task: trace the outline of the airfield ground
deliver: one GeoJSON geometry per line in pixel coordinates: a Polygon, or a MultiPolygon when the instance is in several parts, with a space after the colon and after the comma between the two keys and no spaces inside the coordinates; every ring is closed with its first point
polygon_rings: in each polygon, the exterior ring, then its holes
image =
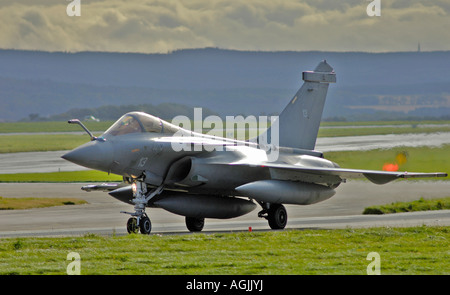
{"type": "MultiPolygon", "coordinates": [[[[0,196],[7,197],[73,197],[86,199],[89,204],[38,209],[6,211],[0,212],[0,269],[2,274],[15,274],[66,273],[66,254],[71,251],[80,252],[83,260],[83,274],[141,274],[143,268],[147,274],[288,274],[365,274],[368,262],[365,257],[373,250],[381,254],[383,274],[449,274],[450,260],[448,255],[450,216],[449,210],[432,213],[408,213],[392,216],[365,217],[360,214],[365,207],[400,201],[449,197],[450,183],[448,179],[437,181],[399,181],[383,186],[374,185],[366,181],[351,181],[338,187],[336,196],[324,202],[310,206],[288,206],[289,219],[287,231],[267,231],[267,222],[256,217],[253,212],[238,219],[221,221],[207,220],[205,227],[206,234],[173,235],[168,233],[179,232],[186,233],[183,218],[158,209],[150,210],[155,236],[129,236],[124,233],[127,216],[118,213],[122,210],[131,210],[129,205],[121,203],[101,192],[87,193],[80,190],[81,183],[0,183],[0,196]],[[229,245],[236,245],[236,251],[231,251],[229,245]],[[51,235],[70,237],[35,237],[51,235]]],[[[408,171],[449,171],[448,144],[438,147],[408,148],[408,171]]],[[[369,160],[380,166],[382,161],[395,159],[395,154],[405,148],[399,150],[347,152],[326,152],[326,157],[339,163],[342,167],[354,165],[359,168],[382,169],[369,166],[369,160]]],[[[30,181],[30,175],[20,173],[9,177],[9,181],[30,181]]],[[[63,182],[76,180],[77,174],[67,173],[63,182]]],[[[76,135],[68,134],[79,138],[82,143],[87,141],[87,134],[76,135]]],[[[32,173],[33,177],[41,177],[48,181],[47,173],[32,173]]],[[[0,135],[15,136],[31,139],[34,134],[0,135]]],[[[47,143],[53,143],[47,134],[41,134],[47,143]]],[[[358,132],[345,126],[346,132],[358,132]]],[[[448,132],[445,122],[441,131],[448,132]]]]}
{"type": "Polygon", "coordinates": [[[147,236],[139,235],[111,236],[107,237],[89,234],[83,236],[56,238],[20,238],[0,240],[0,274],[65,274],[70,262],[66,258],[69,253],[75,252],[80,255],[80,274],[103,274],[171,275],[188,274],[250,275],[342,274],[365,275],[371,260],[367,260],[368,254],[375,252],[380,256],[380,274],[449,274],[449,256],[448,252],[450,231],[450,227],[436,227],[420,226],[405,228],[388,228],[313,230],[286,230],[282,231],[222,233],[179,235],[155,235],[147,236]]]}

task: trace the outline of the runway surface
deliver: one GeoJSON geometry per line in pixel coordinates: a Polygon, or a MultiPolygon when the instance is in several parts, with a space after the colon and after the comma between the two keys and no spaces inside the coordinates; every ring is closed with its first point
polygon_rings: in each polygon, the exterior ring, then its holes
{"type": "Polygon", "coordinates": [[[401,146],[412,147],[426,146],[435,147],[450,143],[450,132],[444,132],[442,133],[429,133],[407,134],[370,135],[366,136],[329,137],[317,138],[316,149],[323,152],[338,151],[345,151],[379,149],[388,149],[401,146]]]}
{"type": "MultiPolygon", "coordinates": [[[[430,225],[441,225],[450,226],[450,210],[409,213],[402,213],[383,215],[361,215],[364,208],[371,205],[377,205],[400,201],[445,197],[450,196],[450,182],[440,181],[407,181],[403,180],[380,186],[366,181],[350,181],[337,188],[337,194],[329,200],[317,204],[306,206],[300,206],[290,205],[286,206],[288,213],[288,224],[286,228],[311,229],[358,228],[385,226],[396,227],[430,225]]],[[[82,235],[90,233],[103,235],[126,234],[125,224],[129,216],[118,212],[123,210],[132,211],[132,206],[120,202],[103,192],[84,192],[79,188],[84,184],[12,184],[2,183],[0,187],[0,195],[4,197],[68,197],[81,198],[87,200],[89,204],[25,210],[0,211],[0,237],[47,236],[63,236],[82,235]]],[[[204,232],[219,231],[223,232],[238,231],[247,231],[251,226],[253,230],[270,230],[267,221],[257,217],[258,208],[252,212],[239,218],[224,220],[206,219],[204,232]]],[[[184,223],[184,217],[167,212],[161,209],[149,208],[147,212],[152,222],[152,234],[179,233],[188,233],[184,223]]]]}
{"type": "MultiPolygon", "coordinates": [[[[450,133],[445,133],[402,134],[394,135],[381,135],[359,136],[337,137],[325,137],[317,139],[316,150],[324,152],[336,151],[365,150],[383,148],[390,148],[398,146],[408,146],[412,147],[423,146],[439,146],[445,144],[450,144],[450,133]]],[[[0,154],[0,174],[17,173],[36,173],[84,170],[84,168],[64,160],[60,157],[68,151],[53,151],[49,152],[32,152],[22,153],[0,154]]]]}

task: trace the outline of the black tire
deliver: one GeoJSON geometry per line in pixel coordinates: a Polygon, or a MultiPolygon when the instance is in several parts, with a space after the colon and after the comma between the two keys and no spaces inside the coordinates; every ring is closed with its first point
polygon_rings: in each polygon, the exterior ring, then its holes
{"type": "Polygon", "coordinates": [[[186,217],[185,220],[186,225],[189,231],[194,232],[201,232],[204,226],[204,218],[186,217]]]}
{"type": "Polygon", "coordinates": [[[150,234],[152,227],[150,219],[146,216],[140,219],[140,222],[139,226],[141,234],[150,234]]]}
{"type": "Polygon", "coordinates": [[[282,204],[271,204],[269,209],[268,212],[268,222],[271,229],[284,229],[287,223],[287,212],[285,208],[282,204]]]}
{"type": "Polygon", "coordinates": [[[137,224],[137,219],[133,217],[131,218],[129,218],[127,222],[127,230],[129,234],[133,233],[137,233],[139,232],[139,228],[137,224]]]}

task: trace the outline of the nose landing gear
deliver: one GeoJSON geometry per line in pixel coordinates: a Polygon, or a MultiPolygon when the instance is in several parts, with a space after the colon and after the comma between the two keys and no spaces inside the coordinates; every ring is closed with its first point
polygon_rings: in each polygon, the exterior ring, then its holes
{"type": "Polygon", "coordinates": [[[142,217],[132,217],[128,219],[127,224],[127,232],[131,234],[132,233],[139,233],[139,231],[143,234],[150,234],[152,226],[149,217],[144,213],[142,217]]]}
{"type": "Polygon", "coordinates": [[[133,216],[127,220],[127,229],[128,233],[138,233],[139,231],[143,234],[150,234],[152,226],[150,220],[148,216],[145,212],[145,207],[149,200],[155,196],[161,193],[163,189],[163,185],[156,188],[147,193],[147,188],[146,184],[142,181],[135,181],[132,185],[134,199],[131,201],[135,204],[134,208],[136,212],[129,212],[122,211],[120,212],[133,216]]]}

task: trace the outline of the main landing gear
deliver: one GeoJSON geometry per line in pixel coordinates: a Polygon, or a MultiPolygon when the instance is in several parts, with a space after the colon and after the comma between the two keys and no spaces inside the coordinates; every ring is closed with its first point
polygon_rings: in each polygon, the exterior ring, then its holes
{"type": "Polygon", "coordinates": [[[145,212],[146,203],[155,196],[161,193],[163,189],[162,185],[148,192],[146,184],[142,181],[135,181],[132,185],[134,199],[131,201],[135,204],[134,208],[136,212],[129,212],[122,211],[120,212],[133,216],[127,220],[127,229],[128,233],[138,233],[139,231],[143,234],[150,234],[152,226],[150,220],[148,216],[145,212]]]}
{"type": "Polygon", "coordinates": [[[185,216],[185,220],[186,226],[190,232],[201,232],[204,226],[205,220],[204,218],[186,217],[185,216]]]}
{"type": "Polygon", "coordinates": [[[282,204],[262,203],[260,203],[263,209],[258,213],[258,217],[267,219],[270,227],[272,229],[284,229],[287,223],[287,212],[285,208],[282,204]]]}
{"type": "MultiPolygon", "coordinates": [[[[123,213],[131,215],[127,222],[127,229],[128,233],[133,233],[150,234],[152,227],[150,219],[145,212],[146,205],[153,197],[159,194],[163,191],[163,185],[153,189],[148,192],[146,183],[140,179],[138,180],[134,180],[132,184],[133,194],[133,198],[132,202],[135,204],[134,208],[135,212],[130,212],[120,211],[123,213]]],[[[281,204],[259,202],[263,209],[258,213],[258,217],[267,219],[271,229],[284,229],[287,223],[287,212],[284,206],[281,204]]],[[[189,231],[194,232],[202,231],[205,220],[204,218],[186,217],[185,219],[186,225],[189,231]]]]}

